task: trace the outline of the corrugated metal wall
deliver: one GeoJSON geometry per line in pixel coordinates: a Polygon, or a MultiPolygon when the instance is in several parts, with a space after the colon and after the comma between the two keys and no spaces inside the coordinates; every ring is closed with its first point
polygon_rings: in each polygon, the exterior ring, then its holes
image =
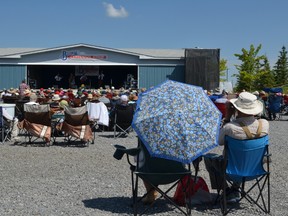
{"type": "Polygon", "coordinates": [[[12,65],[0,65],[0,89],[6,88],[7,89],[12,87],[14,88],[18,88],[22,80],[25,79],[26,70],[26,66],[12,65]]]}
{"type": "Polygon", "coordinates": [[[181,65],[176,65],[178,66],[139,66],[139,78],[138,76],[139,83],[138,87],[141,88],[147,88],[147,89],[153,86],[155,86],[163,82],[168,79],[177,81],[181,82],[185,82],[185,67],[181,65]]]}

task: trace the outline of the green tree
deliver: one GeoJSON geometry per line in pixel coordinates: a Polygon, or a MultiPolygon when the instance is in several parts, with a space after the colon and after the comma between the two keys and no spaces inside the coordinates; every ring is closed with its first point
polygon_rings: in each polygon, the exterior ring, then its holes
{"type": "Polygon", "coordinates": [[[222,77],[226,77],[228,68],[227,65],[227,60],[225,59],[221,59],[220,62],[219,66],[220,76],[220,82],[224,82],[228,80],[227,79],[222,77]]]}
{"type": "Polygon", "coordinates": [[[252,91],[256,89],[255,82],[255,81],[259,75],[259,74],[263,69],[264,61],[268,59],[265,57],[267,56],[263,55],[258,56],[259,53],[262,47],[261,43],[256,49],[254,45],[250,45],[250,50],[242,49],[242,54],[233,54],[242,62],[240,65],[236,65],[236,68],[239,72],[239,74],[236,74],[237,80],[236,87],[236,91],[240,91],[244,89],[248,91],[252,91]]]}
{"type": "Polygon", "coordinates": [[[260,68],[255,75],[254,80],[254,89],[256,90],[260,90],[266,87],[273,87],[274,85],[274,77],[273,72],[271,69],[267,56],[265,56],[264,60],[263,58],[263,63],[260,68]]]}
{"type": "Polygon", "coordinates": [[[279,54],[278,59],[274,67],[274,74],[275,84],[276,86],[280,86],[284,85],[288,83],[288,63],[286,47],[284,45],[282,48],[282,51],[280,51],[280,56],[279,54]]]}

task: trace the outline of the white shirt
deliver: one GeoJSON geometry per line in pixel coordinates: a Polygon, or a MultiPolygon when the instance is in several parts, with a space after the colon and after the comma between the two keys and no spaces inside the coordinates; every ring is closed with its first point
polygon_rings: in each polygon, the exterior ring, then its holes
{"type": "Polygon", "coordinates": [[[31,105],[39,105],[39,103],[32,101],[26,103],[24,104],[31,105]]]}

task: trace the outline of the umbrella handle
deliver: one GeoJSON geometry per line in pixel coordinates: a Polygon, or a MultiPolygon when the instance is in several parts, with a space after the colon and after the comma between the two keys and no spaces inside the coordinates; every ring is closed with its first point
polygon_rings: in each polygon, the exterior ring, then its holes
{"type": "Polygon", "coordinates": [[[202,156],[199,157],[192,162],[195,170],[195,179],[196,181],[196,177],[198,173],[199,169],[199,165],[202,160],[202,156]]]}

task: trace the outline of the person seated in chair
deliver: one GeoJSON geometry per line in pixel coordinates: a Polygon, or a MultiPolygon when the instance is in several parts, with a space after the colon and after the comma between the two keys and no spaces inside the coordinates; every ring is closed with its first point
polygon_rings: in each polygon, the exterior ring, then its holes
{"type": "Polygon", "coordinates": [[[276,119],[276,113],[279,113],[281,109],[281,105],[283,104],[283,100],[282,93],[270,93],[268,97],[268,110],[269,120],[273,121],[274,120],[276,119]]]}
{"type": "MultiPolygon", "coordinates": [[[[158,193],[156,189],[151,185],[147,182],[143,180],[143,183],[145,187],[147,195],[142,199],[143,204],[148,205],[152,204],[156,199],[158,195],[158,193]]],[[[138,164],[139,162],[139,168],[143,167],[145,162],[145,158],[143,149],[142,149],[139,154],[138,160],[139,158],[138,164]]],[[[135,162],[137,162],[137,157],[134,158],[135,162]]]]}
{"type": "Polygon", "coordinates": [[[53,112],[53,116],[56,122],[59,123],[63,122],[64,120],[64,111],[66,107],[70,107],[70,106],[67,100],[63,99],[59,102],[59,108],[58,110],[54,110],[53,112]]]}
{"type": "Polygon", "coordinates": [[[117,98],[116,100],[116,96],[114,99],[111,99],[115,101],[115,103],[114,105],[114,101],[112,106],[109,114],[111,118],[112,121],[112,118],[114,123],[115,111],[119,106],[123,108],[128,106],[128,96],[126,95],[121,95],[121,97],[117,96],[117,98]],[[117,100],[117,103],[116,101],[117,100]]]}
{"type": "MultiPolygon", "coordinates": [[[[119,104],[116,104],[114,108],[113,106],[109,114],[111,126],[113,129],[115,125],[116,125],[120,126],[123,130],[126,130],[126,132],[121,135],[127,135],[129,132],[130,131],[125,129],[129,128],[131,126],[133,115],[135,110],[133,105],[128,104],[129,98],[128,100],[128,96],[124,94],[123,96],[122,94],[119,100],[119,104]],[[117,123],[115,122],[116,120],[117,122],[117,123]],[[117,115],[117,119],[116,117],[117,115]]],[[[117,127],[116,126],[116,130],[120,129],[117,127]]]]}
{"type": "MultiPolygon", "coordinates": [[[[256,96],[248,92],[241,92],[238,98],[230,99],[226,104],[226,113],[223,126],[220,130],[219,139],[219,145],[225,145],[225,136],[231,137],[235,139],[240,139],[242,140],[247,139],[252,139],[258,135],[262,137],[269,134],[269,122],[265,119],[258,119],[254,117],[263,111],[263,104],[258,100],[256,96]],[[252,137],[250,138],[248,136],[249,131],[252,137]],[[234,115],[234,118],[231,122],[231,120],[234,115]]],[[[215,154],[208,154],[204,157],[205,161],[206,168],[211,177],[216,171],[217,175],[218,175],[224,172],[223,162],[223,156],[221,155],[215,157],[215,154]]],[[[228,202],[235,202],[240,199],[240,194],[235,188],[240,185],[234,183],[231,188],[228,188],[228,202]]],[[[219,182],[221,182],[222,177],[219,176],[219,182]]]]}
{"type": "Polygon", "coordinates": [[[120,98],[120,106],[128,106],[129,104],[128,105],[129,100],[128,96],[124,94],[125,95],[121,95],[120,98]]]}
{"type": "Polygon", "coordinates": [[[59,95],[58,94],[54,94],[52,98],[52,103],[50,103],[50,107],[52,110],[56,110],[55,111],[60,109],[59,103],[61,99],[59,95]]]}
{"type": "Polygon", "coordinates": [[[38,98],[36,94],[35,93],[31,93],[30,97],[29,98],[29,102],[28,102],[24,104],[31,105],[39,105],[38,101],[37,103],[38,98]]]}

